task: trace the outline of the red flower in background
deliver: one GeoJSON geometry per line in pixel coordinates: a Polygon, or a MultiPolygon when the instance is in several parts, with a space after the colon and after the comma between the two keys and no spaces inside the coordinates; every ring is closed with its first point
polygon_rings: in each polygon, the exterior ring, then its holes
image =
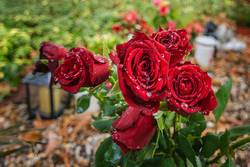
{"type": "Polygon", "coordinates": [[[159,15],[162,16],[166,16],[170,11],[170,6],[167,4],[163,3],[159,6],[158,11],[159,9],[159,15]]]}
{"type": "Polygon", "coordinates": [[[201,24],[198,22],[192,22],[194,23],[190,23],[190,24],[185,27],[187,28],[185,28],[187,32],[191,35],[193,33],[200,34],[204,32],[204,28],[203,28],[202,24],[201,24]]]}
{"type": "Polygon", "coordinates": [[[100,56],[95,55],[86,49],[84,48],[73,48],[64,59],[64,61],[55,71],[54,75],[55,81],[59,83],[63,89],[69,92],[73,93],[77,93],[81,87],[92,87],[97,85],[101,83],[107,79],[109,75],[109,65],[108,61],[104,58],[100,56]]]}
{"type": "Polygon", "coordinates": [[[123,44],[117,45],[116,49],[117,53],[116,54],[112,53],[111,56],[115,64],[117,64],[119,85],[122,92],[127,103],[131,106],[136,106],[138,105],[150,107],[159,105],[159,101],[165,97],[166,93],[166,88],[167,76],[169,68],[169,63],[170,55],[166,50],[164,46],[152,39],[141,33],[137,33],[134,38],[123,44]]]}
{"type": "Polygon", "coordinates": [[[211,87],[211,79],[206,72],[204,72],[196,65],[192,64],[188,62],[184,64],[176,66],[169,71],[167,87],[168,89],[167,101],[168,107],[172,110],[184,115],[186,115],[198,112],[204,112],[202,113],[207,114],[215,108],[217,104],[216,98],[211,87]]]}
{"type": "Polygon", "coordinates": [[[166,25],[167,29],[170,30],[175,30],[176,28],[176,22],[174,21],[168,21],[166,25]]]}
{"type": "Polygon", "coordinates": [[[135,24],[138,18],[138,15],[136,11],[127,11],[129,12],[125,13],[123,17],[124,21],[125,22],[129,24],[135,24]]]}
{"type": "Polygon", "coordinates": [[[155,133],[156,129],[154,122],[155,122],[153,117],[152,114],[158,110],[156,109],[148,111],[146,110],[148,109],[137,107],[128,107],[121,116],[121,117],[114,121],[112,125],[114,129],[112,133],[112,137],[114,141],[118,144],[124,153],[128,152],[130,150],[136,150],[141,149],[150,142],[155,133]]]}
{"type": "Polygon", "coordinates": [[[155,6],[159,6],[161,4],[162,0],[152,0],[152,2],[155,6]]]}
{"type": "Polygon", "coordinates": [[[117,24],[116,24],[112,26],[112,31],[117,33],[122,31],[123,29],[123,27],[121,25],[117,24]]]}
{"type": "Polygon", "coordinates": [[[186,55],[191,51],[192,47],[191,43],[189,41],[188,35],[186,31],[184,30],[166,30],[160,29],[160,30],[152,35],[153,38],[157,41],[164,45],[166,49],[171,55],[170,62],[170,66],[172,67],[181,62],[186,55]]]}
{"type": "Polygon", "coordinates": [[[149,25],[148,24],[145,20],[141,19],[139,22],[140,27],[142,32],[147,33],[145,34],[151,35],[153,32],[153,28],[149,25]]]}

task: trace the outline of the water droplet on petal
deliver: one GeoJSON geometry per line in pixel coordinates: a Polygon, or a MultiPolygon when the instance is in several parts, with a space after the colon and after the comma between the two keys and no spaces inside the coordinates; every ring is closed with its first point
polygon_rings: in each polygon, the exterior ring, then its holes
{"type": "Polygon", "coordinates": [[[152,95],[152,93],[150,92],[148,92],[146,93],[147,97],[151,97],[152,95]]]}
{"type": "Polygon", "coordinates": [[[189,106],[185,103],[182,103],[181,106],[183,108],[187,108],[189,106]]]}

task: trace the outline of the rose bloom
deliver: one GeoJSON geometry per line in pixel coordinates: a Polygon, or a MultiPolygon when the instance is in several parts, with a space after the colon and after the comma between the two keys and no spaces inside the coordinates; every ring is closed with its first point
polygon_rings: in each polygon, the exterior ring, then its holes
{"type": "Polygon", "coordinates": [[[77,93],[81,87],[91,87],[96,86],[101,83],[105,81],[108,78],[109,74],[109,66],[108,61],[104,58],[100,56],[95,55],[86,49],[84,48],[73,48],[65,58],[63,62],[55,71],[54,75],[55,81],[59,83],[63,89],[69,92],[73,93],[77,93]]]}
{"type": "Polygon", "coordinates": [[[206,72],[204,72],[196,65],[187,62],[187,63],[179,65],[175,67],[170,69],[168,77],[169,81],[167,85],[168,89],[167,101],[168,107],[172,110],[184,115],[193,114],[191,113],[201,112],[207,114],[215,108],[217,104],[216,98],[212,89],[211,88],[211,79],[206,72]]]}
{"type": "MultiPolygon", "coordinates": [[[[155,133],[156,129],[156,128],[154,124],[155,122],[153,116],[147,113],[152,111],[147,111],[147,109],[140,107],[128,107],[121,117],[114,121],[112,125],[114,129],[112,133],[112,139],[119,145],[123,152],[123,153],[127,153],[130,150],[136,150],[141,149],[150,142],[155,133]]],[[[154,110],[155,112],[158,110],[154,110]]]]}
{"type": "Polygon", "coordinates": [[[164,45],[166,49],[171,55],[170,62],[170,66],[172,67],[181,62],[186,55],[192,50],[192,46],[189,40],[187,32],[184,30],[166,30],[160,29],[160,30],[152,35],[153,38],[157,41],[164,45]]]}
{"type": "Polygon", "coordinates": [[[124,22],[131,24],[135,24],[138,18],[138,15],[136,11],[130,11],[126,13],[125,12],[124,18],[123,16],[124,22]]]}
{"type": "Polygon", "coordinates": [[[166,88],[167,76],[169,68],[169,62],[170,56],[163,45],[141,33],[137,33],[132,39],[125,43],[116,46],[116,54],[112,53],[110,56],[113,61],[117,64],[119,85],[122,92],[127,103],[131,106],[138,106],[136,105],[146,106],[150,107],[159,105],[159,101],[165,97],[166,93],[166,88]]]}
{"type": "Polygon", "coordinates": [[[59,60],[67,56],[68,50],[62,46],[60,45],[55,44],[51,42],[43,42],[41,45],[40,49],[41,57],[41,58],[45,58],[49,60],[59,60]]]}
{"type": "Polygon", "coordinates": [[[51,42],[43,42],[40,47],[40,58],[43,59],[45,59],[44,58],[48,60],[48,67],[51,72],[55,72],[53,71],[58,67],[59,63],[59,59],[60,60],[66,57],[68,53],[68,50],[62,46],[57,44],[55,44],[51,42]]]}

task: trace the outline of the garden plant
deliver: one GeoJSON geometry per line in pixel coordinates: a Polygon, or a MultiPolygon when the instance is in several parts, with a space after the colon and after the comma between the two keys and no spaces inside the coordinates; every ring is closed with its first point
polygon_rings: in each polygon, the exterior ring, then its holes
{"type": "Polygon", "coordinates": [[[189,166],[199,167],[214,164],[225,166],[233,166],[234,151],[245,146],[250,140],[249,132],[250,126],[246,125],[235,127],[224,132],[216,133],[206,133],[206,123],[204,115],[213,114],[218,121],[226,106],[232,85],[231,79],[227,80],[215,94],[212,88],[210,76],[197,65],[185,60],[192,49],[188,34],[184,29],[168,29],[160,29],[150,35],[138,32],[126,42],[117,45],[109,54],[109,58],[96,54],[84,47],[76,47],[69,50],[60,45],[49,42],[43,42],[40,49],[41,59],[36,65],[36,71],[43,72],[52,71],[53,84],[57,83],[65,90],[71,93],[85,92],[83,96],[77,100],[77,112],[83,112],[88,108],[91,96],[95,96],[98,100],[101,110],[98,116],[94,116],[93,126],[101,132],[109,132],[110,136],[101,143],[96,153],[95,162],[95,167],[111,167],[120,166],[125,167],[138,166],[167,166],[174,167],[189,166]]]}

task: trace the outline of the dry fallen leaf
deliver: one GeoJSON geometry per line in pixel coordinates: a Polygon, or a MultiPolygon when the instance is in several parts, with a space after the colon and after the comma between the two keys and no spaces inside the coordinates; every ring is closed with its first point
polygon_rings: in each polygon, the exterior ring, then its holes
{"type": "Polygon", "coordinates": [[[19,138],[21,141],[28,142],[36,143],[41,141],[42,137],[41,132],[37,130],[32,130],[34,131],[30,131],[22,134],[18,136],[20,137],[19,138]]]}

